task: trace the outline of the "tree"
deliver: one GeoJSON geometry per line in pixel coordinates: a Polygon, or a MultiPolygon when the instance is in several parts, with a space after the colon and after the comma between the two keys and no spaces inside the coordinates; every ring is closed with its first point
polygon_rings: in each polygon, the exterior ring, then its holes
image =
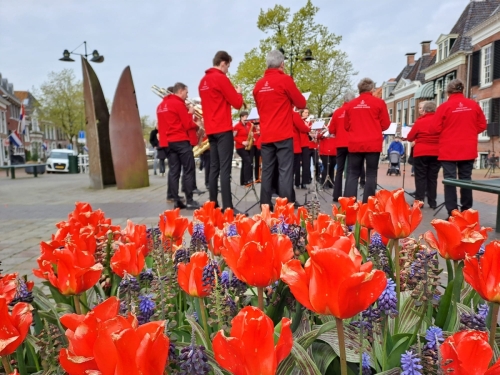
{"type": "Polygon", "coordinates": [[[239,65],[235,74],[231,77],[234,82],[242,86],[247,103],[253,103],[252,90],[257,80],[261,78],[266,68],[265,57],[268,52],[274,49],[283,48],[288,58],[285,62],[287,71],[290,75],[293,66],[293,76],[301,92],[311,92],[308,102],[308,107],[313,114],[320,117],[327,111],[331,112],[335,108],[341,104],[342,96],[345,91],[351,87],[351,78],[355,73],[346,53],[338,49],[341,37],[329,32],[326,26],[315,23],[314,19],[319,10],[308,0],[305,6],[292,15],[289,8],[278,5],[266,11],[261,9],[256,26],[270,36],[261,40],[259,47],[254,48],[245,54],[244,59],[239,65]],[[315,60],[307,62],[301,60],[306,49],[310,49],[315,60]]]}
{"type": "Polygon", "coordinates": [[[149,115],[145,115],[140,117],[143,136],[143,137],[149,141],[149,136],[151,131],[155,128],[156,124],[155,120],[150,119],[149,115]]]}
{"type": "Polygon", "coordinates": [[[39,117],[42,123],[49,123],[62,130],[70,142],[75,142],[79,131],[84,129],[85,125],[85,112],[84,105],[83,86],[81,81],[77,81],[72,69],[65,69],[59,72],[53,72],[49,73],[48,78],[35,92],[38,100],[37,104],[38,108],[39,117]]]}

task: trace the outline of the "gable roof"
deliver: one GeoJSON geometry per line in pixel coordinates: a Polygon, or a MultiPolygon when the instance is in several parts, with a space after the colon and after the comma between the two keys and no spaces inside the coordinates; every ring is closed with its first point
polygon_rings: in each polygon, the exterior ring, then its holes
{"type": "Polygon", "coordinates": [[[458,38],[454,43],[449,53],[451,55],[459,51],[469,51],[472,47],[470,42],[471,38],[464,35],[466,33],[489,17],[494,13],[499,11],[500,0],[484,0],[480,1],[470,1],[451,30],[449,34],[458,34],[458,38]]]}
{"type": "Polygon", "coordinates": [[[14,91],[14,95],[23,103],[25,99],[28,99],[29,97],[29,92],[25,91],[14,91]]]}
{"type": "Polygon", "coordinates": [[[437,50],[430,50],[430,54],[422,55],[413,65],[406,65],[395,80],[399,83],[403,78],[411,82],[416,81],[420,81],[421,83],[425,83],[425,75],[422,71],[430,66],[435,62],[435,58],[437,50]]]}

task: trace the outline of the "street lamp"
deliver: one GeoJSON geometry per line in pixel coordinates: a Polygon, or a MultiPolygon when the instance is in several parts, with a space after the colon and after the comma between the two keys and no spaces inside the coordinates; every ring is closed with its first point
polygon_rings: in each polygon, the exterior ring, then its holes
{"type": "Polygon", "coordinates": [[[74,62],[74,60],[69,56],[72,55],[77,55],[84,56],[87,60],[89,55],[93,57],[90,60],[91,62],[100,63],[104,61],[104,56],[100,55],[97,50],[94,50],[91,55],[87,53],[87,45],[85,40],[82,44],[75,48],[74,50],[70,52],[69,50],[64,50],[63,55],[63,57],[59,59],[60,61],[69,62],[74,62]],[[83,43],[85,46],[85,54],[83,54],[75,53],[74,51],[79,48],[83,43]]]}
{"type": "MultiPolygon", "coordinates": [[[[311,49],[306,49],[303,54],[295,48],[293,37],[291,40],[291,52],[286,53],[283,47],[280,47],[279,50],[284,56],[286,60],[290,60],[290,75],[293,79],[293,72],[294,62],[299,61],[307,62],[315,60],[312,53],[311,49]]],[[[278,26],[278,33],[281,34],[281,28],[282,27],[278,26]]]]}

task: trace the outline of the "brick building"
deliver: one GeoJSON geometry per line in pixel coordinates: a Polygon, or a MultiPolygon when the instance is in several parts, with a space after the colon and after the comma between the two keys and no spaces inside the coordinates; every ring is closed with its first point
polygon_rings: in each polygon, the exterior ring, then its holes
{"type": "MultiPolygon", "coordinates": [[[[6,106],[6,111],[7,135],[14,131],[19,129],[19,124],[21,109],[21,102],[14,94],[14,88],[12,83],[8,83],[10,82],[0,74],[0,96],[8,103],[6,106]]],[[[15,147],[11,144],[7,145],[7,142],[3,143],[2,147],[3,147],[2,161],[5,165],[10,157],[22,158],[24,161],[25,153],[25,146],[29,146],[29,141],[24,143],[24,145],[20,147],[15,147]]]]}

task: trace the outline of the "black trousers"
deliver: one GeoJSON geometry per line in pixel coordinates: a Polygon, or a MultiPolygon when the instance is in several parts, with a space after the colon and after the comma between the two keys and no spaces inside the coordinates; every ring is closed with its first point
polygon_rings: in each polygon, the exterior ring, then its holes
{"type": "Polygon", "coordinates": [[[202,161],[203,163],[203,167],[205,171],[205,186],[208,186],[209,184],[210,164],[210,150],[206,150],[201,156],[202,161]]]}
{"type": "Polygon", "coordinates": [[[234,143],[233,131],[219,133],[208,136],[210,147],[210,164],[209,187],[209,199],[218,205],[218,181],[220,175],[220,180],[222,200],[222,205],[223,209],[229,208],[233,208],[231,193],[231,171],[234,143]]]}
{"type": "Polygon", "coordinates": [[[195,186],[195,165],[194,156],[192,151],[192,147],[188,141],[181,141],[179,142],[170,142],[169,147],[170,151],[169,156],[169,166],[168,181],[169,189],[174,200],[178,201],[180,200],[179,191],[179,180],[182,168],[184,175],[184,186],[183,186],[187,202],[192,201],[193,197],[193,190],[195,186]]]}
{"type": "Polygon", "coordinates": [[[289,202],[294,202],[293,179],[293,139],[292,138],[281,141],[272,143],[262,144],[261,152],[262,158],[262,172],[261,195],[261,204],[268,204],[272,209],[272,194],[273,182],[272,182],[276,164],[278,164],[278,194],[280,197],[287,198],[289,202]]]}
{"type": "Polygon", "coordinates": [[[293,165],[294,171],[294,183],[296,187],[300,187],[301,181],[301,167],[302,153],[294,153],[294,161],[293,165]]]}
{"type": "Polygon", "coordinates": [[[302,182],[300,182],[304,185],[309,184],[311,181],[311,173],[310,169],[311,163],[311,150],[307,147],[302,147],[302,182]]]}
{"type": "Polygon", "coordinates": [[[253,169],[251,153],[250,149],[249,151],[245,150],[245,148],[239,148],[241,149],[236,149],[237,154],[241,157],[242,162],[242,166],[240,174],[240,185],[245,185],[251,182],[252,181],[253,169]]]}
{"type": "Polygon", "coordinates": [[[414,158],[413,164],[416,190],[415,193],[415,199],[419,200],[423,202],[427,194],[427,201],[430,207],[436,207],[437,205],[436,201],[437,193],[437,182],[439,170],[441,165],[437,156],[420,156],[414,158]]]}
{"type": "Polygon", "coordinates": [[[343,188],[343,176],[346,162],[348,155],[348,147],[337,147],[337,154],[336,158],[337,168],[334,184],[333,199],[338,202],[338,198],[342,196],[343,188]]]}
{"type": "MultiPolygon", "coordinates": [[[[321,185],[323,185],[327,177],[328,176],[329,176],[333,184],[334,178],[336,161],[336,156],[321,155],[322,165],[323,163],[323,169],[320,177],[320,181],[321,185]]],[[[333,185],[332,186],[328,186],[328,188],[333,187],[333,185]]]]}
{"type": "MultiPolygon", "coordinates": [[[[467,160],[463,161],[441,161],[441,165],[443,168],[443,175],[445,179],[450,179],[448,178],[456,179],[458,170],[458,179],[463,180],[471,180],[472,170],[473,170],[474,160],[467,160]]],[[[457,192],[455,187],[447,185],[444,186],[445,204],[449,216],[453,210],[458,208],[457,199],[457,192]]],[[[460,188],[460,203],[462,212],[463,211],[473,207],[473,195],[472,190],[460,188]]]]}
{"type": "Polygon", "coordinates": [[[254,180],[258,180],[260,177],[260,167],[261,159],[260,161],[261,155],[261,151],[254,145],[251,150],[251,157],[253,161],[254,171],[254,180]]]}
{"type": "Polygon", "coordinates": [[[363,196],[363,203],[367,202],[369,196],[373,196],[375,194],[377,183],[377,175],[380,152],[370,152],[368,153],[349,153],[348,168],[348,174],[345,192],[345,197],[357,197],[358,184],[365,161],[366,161],[366,179],[363,196]]]}
{"type": "Polygon", "coordinates": [[[315,177],[316,177],[316,181],[319,181],[320,179],[320,158],[319,153],[317,149],[310,149],[311,155],[311,163],[314,167],[315,177]]]}

